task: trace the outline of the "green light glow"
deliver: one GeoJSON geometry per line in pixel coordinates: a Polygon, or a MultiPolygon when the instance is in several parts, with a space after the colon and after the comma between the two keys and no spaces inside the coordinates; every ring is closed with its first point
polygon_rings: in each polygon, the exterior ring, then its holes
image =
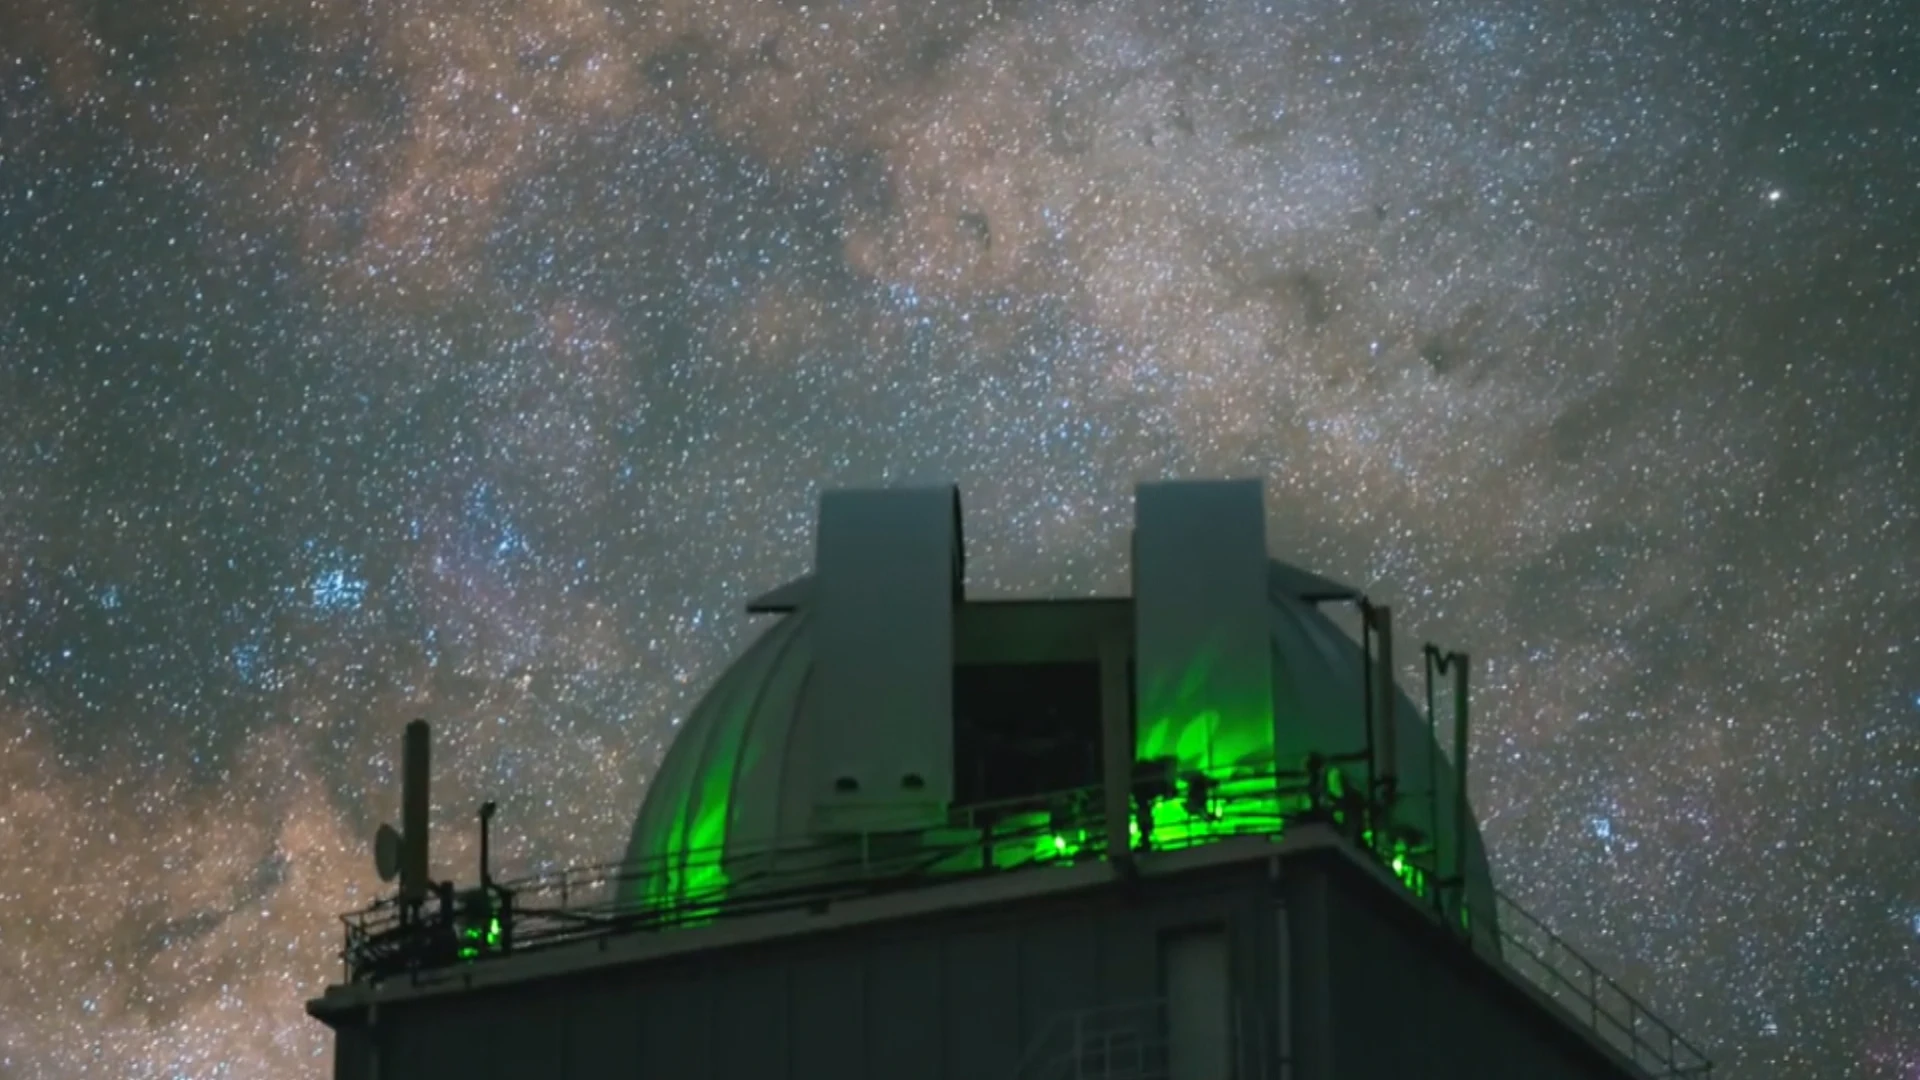
{"type": "Polygon", "coordinates": [[[683,903],[718,902],[728,885],[723,856],[737,747],[743,733],[744,717],[730,719],[718,734],[717,761],[708,762],[691,805],[683,804],[675,827],[680,836],[678,867],[669,862],[663,880],[658,879],[663,891],[653,897],[683,903]]]}
{"type": "Polygon", "coordinates": [[[1138,697],[1140,717],[1134,752],[1139,763],[1170,763],[1179,790],[1174,798],[1156,801],[1149,811],[1152,847],[1181,847],[1218,837],[1278,831],[1285,811],[1275,778],[1275,721],[1268,679],[1250,679],[1222,669],[1220,646],[1200,648],[1193,661],[1176,673],[1141,670],[1138,697]]]}
{"type": "Polygon", "coordinates": [[[498,917],[491,917],[485,927],[470,925],[462,928],[460,936],[464,943],[458,950],[458,957],[463,960],[473,960],[478,958],[483,951],[491,952],[499,949],[502,938],[502,927],[498,917]]]}
{"type": "MultiPolygon", "coordinates": [[[[1277,834],[1282,828],[1287,813],[1294,809],[1293,800],[1283,800],[1270,773],[1250,775],[1236,772],[1217,777],[1200,774],[1208,784],[1203,805],[1195,805],[1191,797],[1192,773],[1183,784],[1181,794],[1154,802],[1149,812],[1152,834],[1148,841],[1154,848],[1179,848],[1227,836],[1264,833],[1277,834]]],[[[1134,829],[1136,847],[1142,844],[1137,820],[1134,829]]]]}
{"type": "Polygon", "coordinates": [[[1429,894],[1428,879],[1427,872],[1414,862],[1405,841],[1396,841],[1394,851],[1388,860],[1389,867],[1402,884],[1417,897],[1425,899],[1429,894]]]}
{"type": "Polygon", "coordinates": [[[1377,842],[1374,830],[1365,828],[1361,835],[1362,845],[1382,860],[1402,884],[1417,897],[1424,899],[1429,896],[1429,873],[1415,860],[1432,855],[1431,847],[1414,848],[1405,839],[1397,838],[1390,844],[1377,842]]]}
{"type": "MultiPolygon", "coordinates": [[[[1298,745],[1313,725],[1277,722],[1270,694],[1252,691],[1266,679],[1234,679],[1216,663],[1221,651],[1214,647],[1171,679],[1144,672],[1138,687],[1137,763],[1165,771],[1171,788],[1136,813],[1128,824],[1133,849],[1173,850],[1237,835],[1278,836],[1291,818],[1318,805],[1343,832],[1369,822],[1364,778],[1326,766],[1319,799],[1300,789],[1309,750],[1325,754],[1350,752],[1352,748],[1298,745]],[[1284,737],[1287,767],[1276,744],[1284,737]]],[[[758,695],[734,688],[730,678],[723,704],[704,731],[685,733],[699,742],[680,748],[655,784],[675,793],[671,813],[655,815],[636,839],[635,850],[658,853],[638,887],[645,904],[674,912],[676,923],[704,923],[716,916],[731,887],[727,850],[738,788],[766,750],[749,730],[758,695]]],[[[964,826],[927,834],[921,842],[942,851],[926,869],[938,873],[965,873],[1105,858],[1105,829],[1085,805],[1008,814],[994,821],[983,836],[964,826]]],[[[1358,838],[1411,893],[1423,899],[1431,895],[1431,846],[1412,849],[1403,841],[1379,842],[1369,828],[1358,838]]],[[[741,687],[757,686],[761,672],[738,674],[741,687]]]]}
{"type": "Polygon", "coordinates": [[[646,880],[644,894],[649,903],[677,908],[690,917],[690,921],[704,921],[724,897],[729,883],[725,862],[725,849],[734,789],[753,703],[749,694],[746,700],[733,700],[702,751],[688,797],[678,801],[664,836],[651,845],[653,850],[664,853],[646,880]]]}
{"type": "Polygon", "coordinates": [[[1141,760],[1175,759],[1181,773],[1198,772],[1211,776],[1241,769],[1273,768],[1274,727],[1270,692],[1257,695],[1236,694],[1239,700],[1223,700],[1221,687],[1248,680],[1231,678],[1232,673],[1219,671],[1218,648],[1202,648],[1182,672],[1171,673],[1142,670],[1138,697],[1141,721],[1136,740],[1136,757],[1141,760]]]}
{"type": "Polygon", "coordinates": [[[988,833],[977,841],[959,843],[932,868],[943,873],[965,873],[989,869],[1004,870],[1046,863],[1069,864],[1084,858],[1097,858],[1101,855],[1095,833],[1079,826],[1056,828],[1052,814],[1037,811],[1010,815],[997,821],[988,833]],[[989,850],[992,864],[986,863],[989,850]]]}

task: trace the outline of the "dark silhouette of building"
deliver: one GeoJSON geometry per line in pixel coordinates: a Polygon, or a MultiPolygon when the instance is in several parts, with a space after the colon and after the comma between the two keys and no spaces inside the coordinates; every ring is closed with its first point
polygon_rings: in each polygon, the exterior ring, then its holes
{"type": "Polygon", "coordinates": [[[1425,702],[1399,689],[1389,614],[1353,589],[1269,557],[1260,485],[1229,481],[1143,485],[1138,491],[1130,598],[986,601],[966,598],[958,493],[953,488],[834,492],[822,497],[815,571],[748,605],[776,619],[688,716],[649,791],[620,864],[502,886],[488,876],[466,891],[425,880],[426,727],[409,728],[404,833],[382,828],[380,864],[397,895],[348,919],[346,979],[308,1007],[337,1032],[336,1075],[342,1079],[424,1077],[671,1078],[675,1080],[1366,1080],[1370,1078],[1595,1078],[1706,1075],[1706,1059],[1496,892],[1466,798],[1466,658],[1425,647],[1425,702]]]}

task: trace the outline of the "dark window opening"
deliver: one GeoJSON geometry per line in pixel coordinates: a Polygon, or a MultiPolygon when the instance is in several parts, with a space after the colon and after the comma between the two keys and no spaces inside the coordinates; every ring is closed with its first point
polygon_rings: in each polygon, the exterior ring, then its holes
{"type": "Polygon", "coordinates": [[[1099,783],[1102,739],[1100,666],[1096,661],[1062,663],[958,665],[954,674],[955,767],[956,804],[963,806],[1010,800],[1095,786],[1099,783]]]}

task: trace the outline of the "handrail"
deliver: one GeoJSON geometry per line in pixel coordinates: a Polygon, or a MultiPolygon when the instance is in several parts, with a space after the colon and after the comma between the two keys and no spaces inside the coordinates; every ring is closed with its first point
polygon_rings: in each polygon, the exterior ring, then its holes
{"type": "MultiPolygon", "coordinates": [[[[744,852],[716,848],[638,861],[572,867],[505,883],[486,899],[486,916],[505,931],[486,948],[462,947],[461,914],[451,903],[437,918],[388,898],[341,918],[346,936],[341,953],[348,981],[374,981],[572,941],[704,923],[723,917],[804,909],[854,897],[901,891],[961,877],[1105,859],[1098,791],[1079,789],[977,807],[956,815],[954,826],[906,851],[876,854],[863,843],[775,845],[744,852]],[[702,893],[638,903],[622,893],[643,888],[674,857],[681,865],[771,867],[740,876],[702,893]],[[1078,843],[1056,850],[1044,842],[1063,824],[1076,831],[1078,843]],[[1017,857],[966,862],[983,848],[1014,851],[1017,857]]],[[[1517,902],[1495,890],[1490,911],[1483,899],[1459,903],[1459,882],[1422,891],[1418,897],[1433,917],[1460,932],[1483,958],[1521,976],[1555,1006],[1655,1077],[1704,1077],[1712,1074],[1710,1060],[1517,902]]],[[[1203,828],[1161,834],[1151,844],[1158,851],[1195,846],[1233,835],[1278,837],[1289,824],[1330,820],[1327,806],[1297,774],[1268,774],[1264,786],[1245,776],[1221,787],[1263,798],[1271,809],[1211,832],[1203,828]]],[[[1406,857],[1372,850],[1383,865],[1406,857]]],[[[1404,884],[1408,876],[1387,867],[1404,884]]]]}
{"type": "Polygon", "coordinates": [[[1711,1075],[1713,1065],[1706,1055],[1648,1009],[1544,923],[1505,894],[1493,892],[1499,948],[1498,961],[1519,974],[1575,1020],[1655,1077],[1703,1077],[1711,1075]]]}

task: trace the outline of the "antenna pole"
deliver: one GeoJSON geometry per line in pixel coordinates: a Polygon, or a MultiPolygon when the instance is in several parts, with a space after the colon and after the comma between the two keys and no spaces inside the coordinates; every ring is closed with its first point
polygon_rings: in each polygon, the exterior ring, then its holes
{"type": "Polygon", "coordinates": [[[481,806],[479,812],[480,838],[480,881],[482,889],[490,893],[492,886],[492,880],[490,872],[490,823],[498,806],[492,801],[485,801],[481,806]]]}
{"type": "Polygon", "coordinates": [[[403,903],[416,909],[425,901],[429,888],[428,836],[430,800],[430,727],[423,718],[408,723],[404,733],[402,761],[402,854],[400,870],[400,895],[403,903]]]}

